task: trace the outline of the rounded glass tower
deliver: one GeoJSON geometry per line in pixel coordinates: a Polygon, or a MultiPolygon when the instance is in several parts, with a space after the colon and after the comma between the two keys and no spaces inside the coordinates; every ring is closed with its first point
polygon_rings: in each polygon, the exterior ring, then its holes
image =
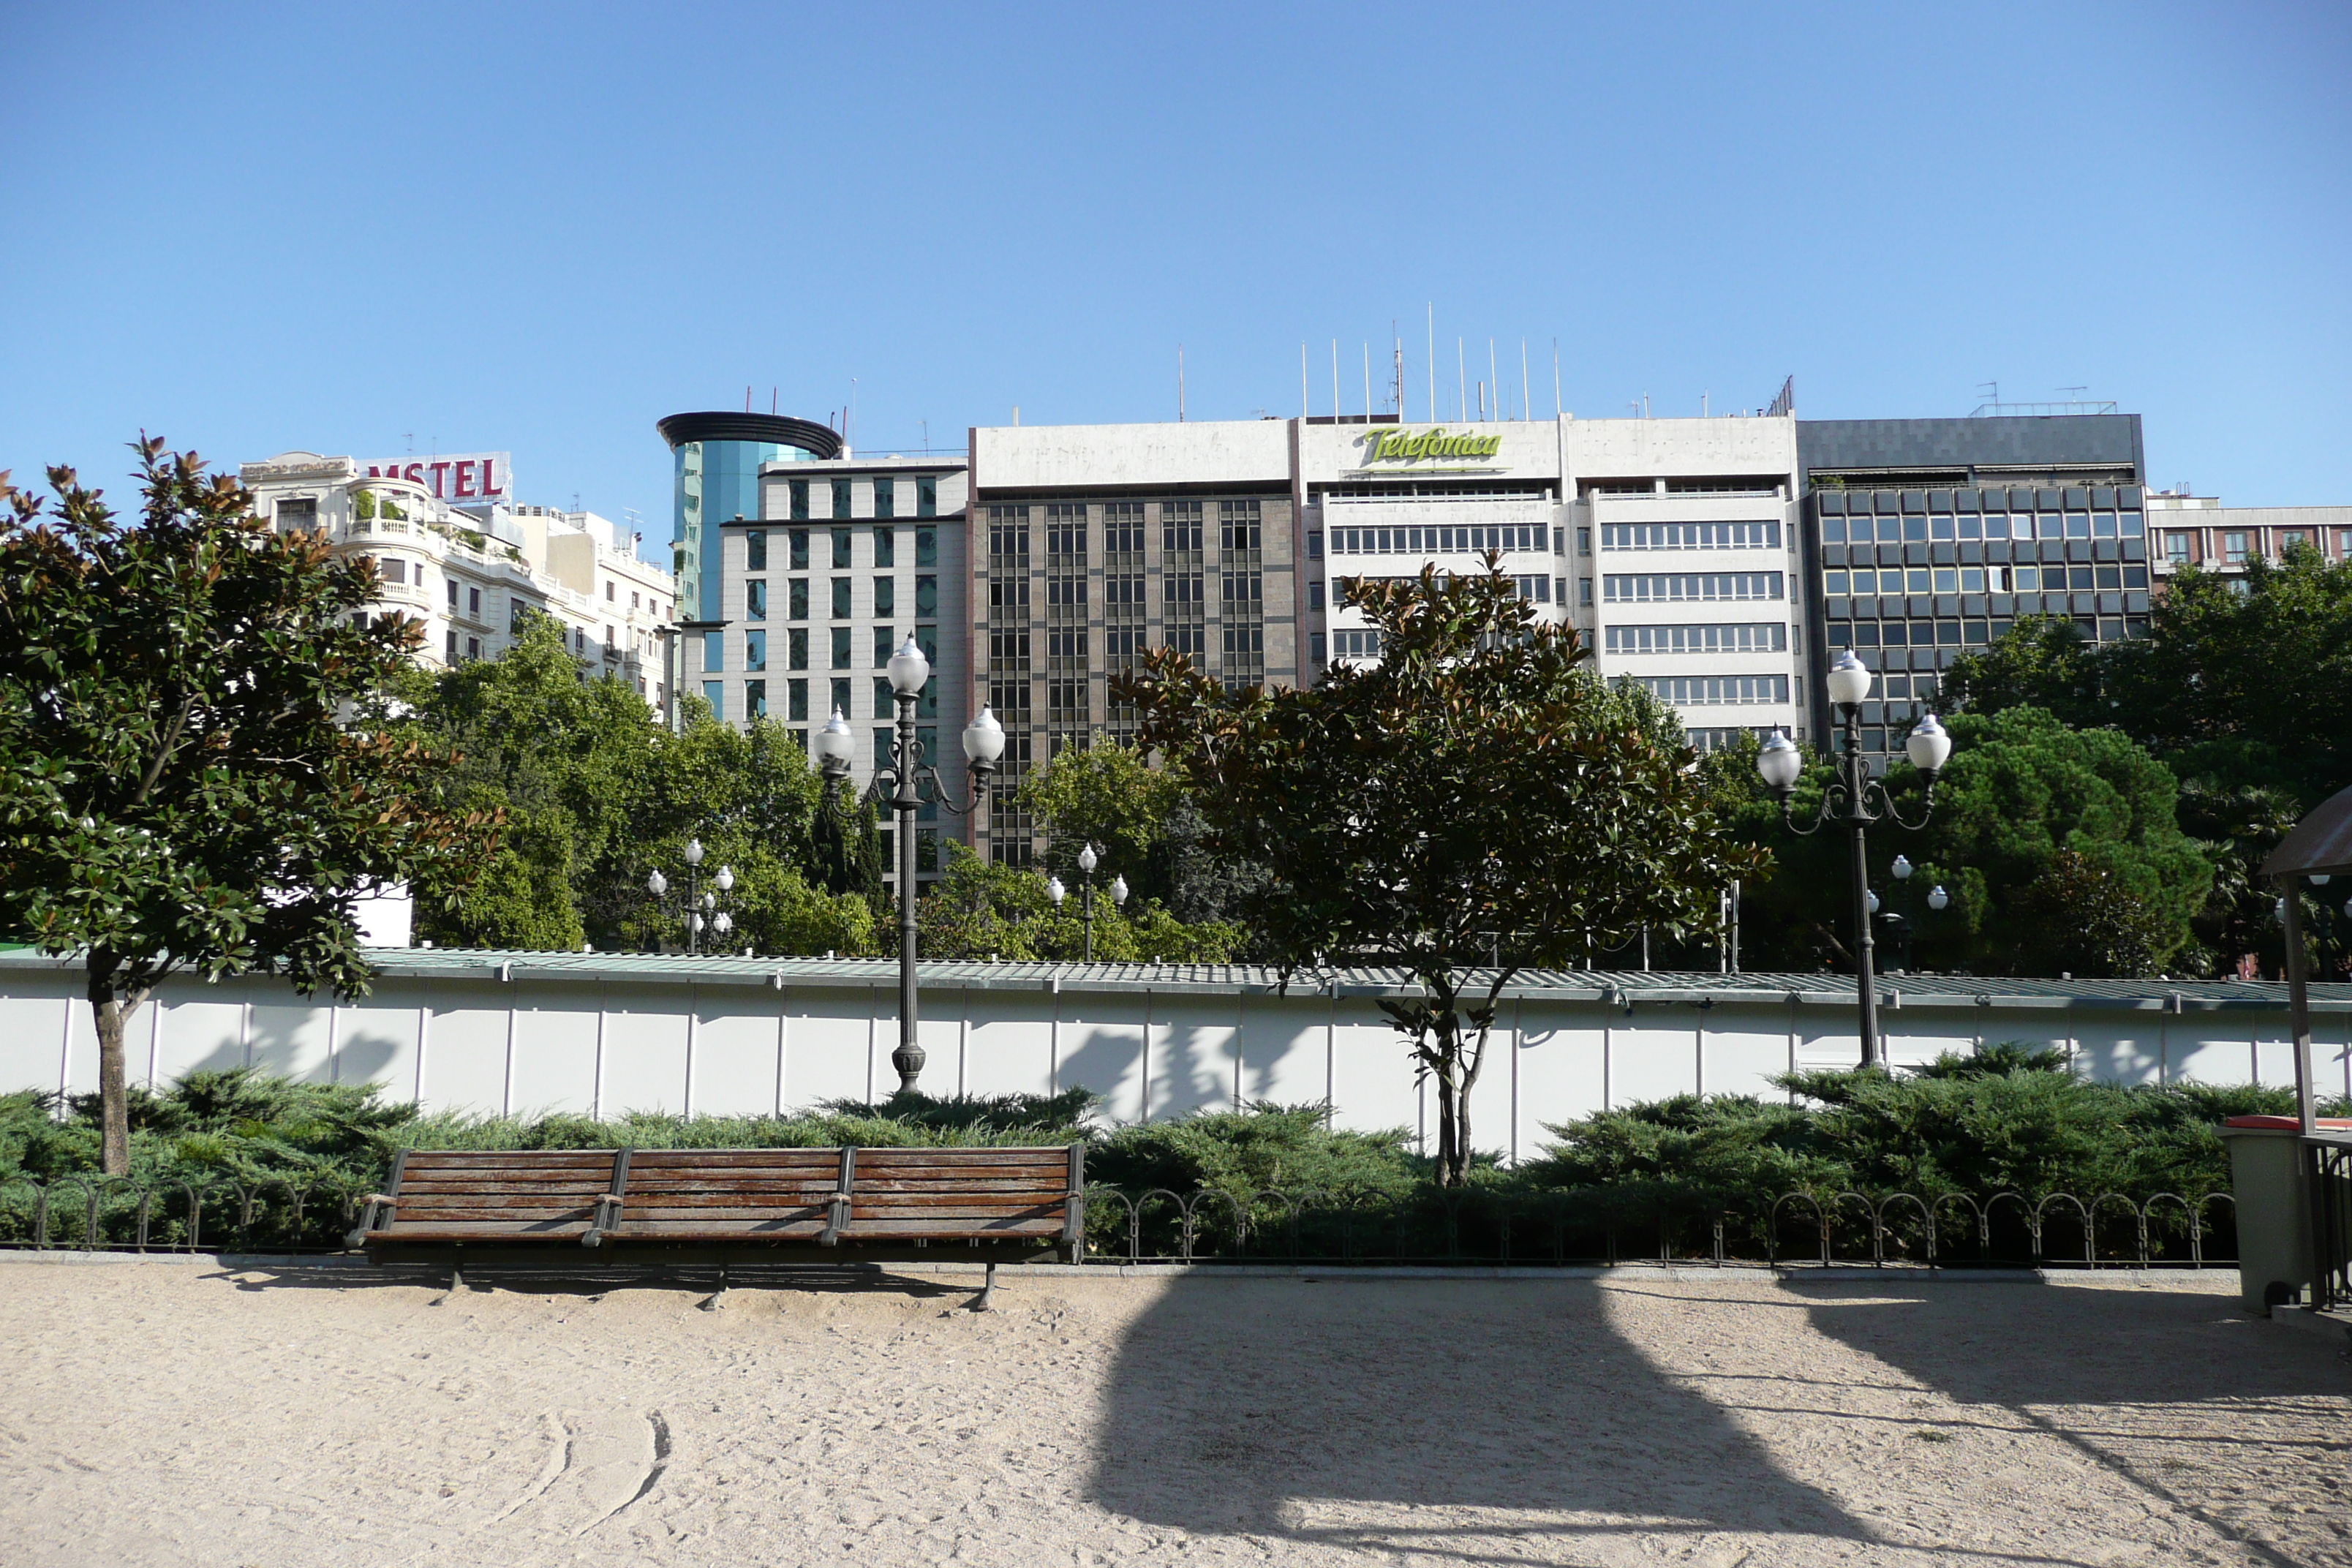
{"type": "Polygon", "coordinates": [[[674,456],[674,563],[682,623],[715,623],[720,620],[721,562],[719,525],[736,517],[757,519],[760,515],[759,474],[768,462],[829,459],[841,454],[842,438],[828,426],[794,417],[729,412],[673,414],[656,425],[674,456]]]}

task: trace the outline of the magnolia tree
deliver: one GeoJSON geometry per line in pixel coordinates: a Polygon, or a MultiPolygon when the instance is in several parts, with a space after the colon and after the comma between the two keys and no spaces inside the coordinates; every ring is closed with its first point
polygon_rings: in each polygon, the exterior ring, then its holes
{"type": "Polygon", "coordinates": [[[1589,651],[1572,627],[1539,623],[1491,552],[1480,575],[1342,581],[1340,600],[1379,629],[1377,665],[1337,664],[1314,689],[1230,691],[1176,652],[1152,650],[1118,689],[1143,713],[1141,740],[1189,769],[1223,848],[1265,865],[1271,876],[1245,913],[1285,976],[1326,961],[1394,963],[1418,979],[1419,998],[1382,1004],[1438,1100],[1438,1178],[1452,1186],[1466,1181],[1473,1152],[1470,1107],[1503,989],[1526,968],[1570,965],[1624,942],[1645,927],[1676,932],[1713,922],[1718,889],[1761,868],[1763,853],[1735,842],[1672,717],[1641,689],[1612,690],[1588,668],[1589,651]]]}
{"type": "Polygon", "coordinates": [[[99,1044],[104,1170],[121,1174],[129,1166],[123,1039],[127,1022],[166,973],[187,969],[214,979],[255,970],[282,973],[306,993],[324,984],[343,996],[364,993],[369,977],[354,920],[357,900],[484,851],[494,823],[416,805],[449,757],[391,736],[386,697],[417,643],[416,626],[387,617],[362,627],[352,614],[378,597],[372,564],[334,558],[320,534],[279,534],[252,515],[249,493],[226,477],[206,477],[201,460],[144,438],[136,444],[145,496],[142,516],[127,526],[67,468],[48,470],[56,505],[0,482],[8,514],[0,523],[0,932],[54,954],[81,954],[99,1044]]]}

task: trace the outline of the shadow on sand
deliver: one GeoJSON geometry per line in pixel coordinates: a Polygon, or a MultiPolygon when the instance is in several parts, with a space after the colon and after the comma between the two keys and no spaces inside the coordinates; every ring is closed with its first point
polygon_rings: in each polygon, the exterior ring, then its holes
{"type": "Polygon", "coordinates": [[[1243,1532],[1339,1548],[1380,1546],[1467,1563],[1555,1561],[1580,1537],[1636,1532],[1693,1537],[1721,1531],[1870,1539],[1827,1495],[1790,1479],[1708,1403],[1662,1374],[1613,1329],[1598,1283],[1304,1282],[1279,1289],[1234,1290],[1225,1280],[1178,1281],[1130,1331],[1109,1380],[1097,1466],[1085,1489],[1091,1501],[1142,1521],[1206,1533],[1243,1532]]]}

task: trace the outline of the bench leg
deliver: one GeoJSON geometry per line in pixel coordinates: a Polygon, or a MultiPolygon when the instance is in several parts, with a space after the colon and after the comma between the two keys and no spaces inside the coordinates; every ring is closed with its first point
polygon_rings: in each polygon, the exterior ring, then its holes
{"type": "Polygon", "coordinates": [[[995,1288],[997,1264],[992,1260],[986,1264],[985,1280],[982,1290],[971,1305],[971,1310],[974,1311],[992,1311],[992,1294],[995,1288]]]}

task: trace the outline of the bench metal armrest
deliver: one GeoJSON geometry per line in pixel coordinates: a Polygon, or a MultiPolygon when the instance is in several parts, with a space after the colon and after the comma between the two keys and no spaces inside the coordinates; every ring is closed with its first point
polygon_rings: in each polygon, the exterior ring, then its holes
{"type": "Polygon", "coordinates": [[[396,1198],[386,1194],[372,1193],[364,1195],[361,1201],[363,1205],[358,1226],[345,1236],[345,1246],[350,1248],[357,1248],[362,1246],[366,1236],[377,1228],[380,1216],[388,1217],[396,1211],[396,1198]]]}
{"type": "Polygon", "coordinates": [[[603,1244],[608,1233],[618,1228],[622,1218],[623,1197],[616,1194],[606,1194],[596,1197],[591,1226],[582,1237],[582,1246],[595,1248],[603,1244]]]}

